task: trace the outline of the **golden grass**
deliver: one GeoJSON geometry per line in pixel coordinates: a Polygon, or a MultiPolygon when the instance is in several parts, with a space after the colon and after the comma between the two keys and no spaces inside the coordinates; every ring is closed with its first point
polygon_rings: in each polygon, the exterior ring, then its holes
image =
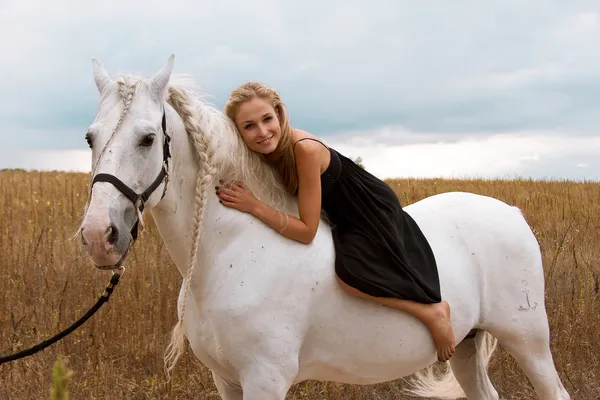
{"type": "MultiPolygon", "coordinates": [[[[170,331],[176,321],[176,300],[181,278],[168,256],[151,220],[129,258],[127,271],[109,302],[84,325],[61,341],[33,356],[0,366],[0,399],[48,399],[52,383],[52,367],[59,356],[63,356],[73,373],[69,380],[69,392],[72,399],[218,399],[209,372],[187,352],[176,369],[171,384],[164,381],[162,357],[170,331]]],[[[72,236],[77,226],[87,194],[88,176],[84,174],[45,172],[3,171],[0,176],[0,354],[12,353],[34,345],[71,324],[94,303],[109,279],[111,272],[99,272],[89,264],[72,236]]],[[[388,181],[405,205],[436,193],[458,190],[490,195],[522,208],[542,247],[547,279],[547,307],[550,319],[553,353],[562,380],[574,399],[595,399],[600,397],[600,236],[599,183],[466,180],[425,180],[405,179],[388,181]]],[[[330,383],[309,382],[293,386],[288,399],[400,399],[401,382],[359,387],[330,383]]],[[[500,348],[490,366],[491,378],[504,399],[535,399],[529,383],[511,358],[500,348]]]]}

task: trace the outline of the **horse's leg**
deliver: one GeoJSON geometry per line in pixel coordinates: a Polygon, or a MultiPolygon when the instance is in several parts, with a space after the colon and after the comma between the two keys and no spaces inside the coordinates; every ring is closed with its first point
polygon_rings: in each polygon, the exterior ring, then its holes
{"type": "Polygon", "coordinates": [[[497,338],[499,342],[516,361],[529,379],[535,390],[539,399],[550,400],[569,400],[570,396],[563,386],[556,370],[550,348],[550,334],[546,311],[543,303],[538,303],[515,306],[515,312],[509,317],[496,322],[485,329],[497,338]]]}
{"type": "Polygon", "coordinates": [[[498,231],[497,245],[489,248],[496,258],[489,265],[494,267],[487,271],[487,279],[488,299],[482,302],[482,321],[479,327],[496,337],[504,349],[508,351],[517,362],[532,384],[540,400],[567,400],[571,398],[560,381],[550,349],[550,335],[548,319],[545,303],[545,286],[543,262],[538,241],[524,219],[520,218],[515,223],[506,225],[502,232],[498,231]]]}
{"type": "Polygon", "coordinates": [[[486,368],[489,360],[484,359],[482,352],[477,350],[487,345],[484,341],[487,334],[483,331],[478,331],[475,337],[465,339],[457,345],[455,353],[449,362],[453,373],[469,400],[499,400],[499,395],[491,383],[486,368]]]}
{"type": "Polygon", "coordinates": [[[243,396],[242,387],[234,385],[225,380],[213,371],[212,374],[215,385],[220,395],[223,400],[243,400],[243,396]]]}
{"type": "Polygon", "coordinates": [[[288,391],[292,384],[293,380],[292,376],[285,377],[285,375],[297,374],[297,366],[292,367],[288,364],[287,368],[283,369],[279,366],[265,362],[263,363],[255,363],[250,370],[242,371],[241,380],[243,391],[243,400],[284,400],[288,391]]]}
{"type": "Polygon", "coordinates": [[[519,328],[523,330],[521,334],[514,332],[501,332],[497,337],[501,345],[509,352],[526,374],[537,393],[539,399],[550,400],[569,400],[570,396],[562,384],[555,367],[549,344],[549,331],[547,321],[540,321],[536,324],[525,325],[519,328]]]}

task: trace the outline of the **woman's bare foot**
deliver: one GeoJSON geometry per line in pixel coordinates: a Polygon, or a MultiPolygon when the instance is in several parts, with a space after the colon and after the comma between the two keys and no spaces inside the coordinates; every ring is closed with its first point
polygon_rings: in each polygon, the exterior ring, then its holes
{"type": "Polygon", "coordinates": [[[448,361],[455,351],[455,339],[450,319],[450,309],[449,304],[445,301],[429,305],[428,319],[424,321],[431,331],[437,349],[438,359],[440,361],[448,361]]]}

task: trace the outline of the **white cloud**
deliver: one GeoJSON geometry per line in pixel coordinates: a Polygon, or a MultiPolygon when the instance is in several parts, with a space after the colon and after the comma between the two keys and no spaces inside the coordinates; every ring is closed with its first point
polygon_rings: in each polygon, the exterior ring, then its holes
{"type": "MultiPolygon", "coordinates": [[[[392,127],[371,132],[355,132],[324,139],[326,143],[352,159],[361,157],[368,171],[382,179],[407,177],[438,178],[512,178],[596,180],[600,178],[600,137],[575,137],[565,134],[544,135],[533,132],[519,132],[489,135],[474,135],[469,138],[449,141],[435,139],[436,133],[422,134],[430,139],[423,143],[414,140],[420,133],[392,127]],[[401,144],[389,143],[389,138],[403,137],[401,144]]],[[[0,167],[46,170],[65,170],[83,172],[90,172],[90,152],[86,150],[48,150],[6,149],[0,150],[0,167]]],[[[436,134],[440,138],[445,138],[446,134],[436,134]]]]}
{"type": "MultiPolygon", "coordinates": [[[[458,174],[481,171],[496,175],[515,170],[543,174],[542,164],[551,157],[571,171],[570,166],[590,164],[576,168],[580,176],[593,168],[594,160],[571,161],[574,154],[559,156],[536,136],[564,132],[582,137],[575,142],[584,143],[587,134],[592,148],[600,125],[600,104],[597,100],[600,82],[600,5],[597,1],[511,0],[484,3],[471,0],[438,3],[390,0],[361,2],[307,0],[303,2],[220,0],[155,2],[111,0],[83,3],[66,0],[0,0],[0,115],[0,140],[27,149],[29,140],[39,147],[86,148],[82,136],[93,115],[96,92],[93,84],[91,56],[100,58],[110,72],[136,72],[148,75],[160,68],[171,52],[177,53],[174,72],[196,74],[199,85],[220,105],[231,89],[246,80],[260,80],[280,90],[295,126],[329,138],[353,151],[355,143],[331,134],[353,132],[354,137],[376,131],[380,145],[363,140],[363,159],[370,154],[390,154],[389,165],[403,165],[392,173],[409,170],[421,175],[454,170],[458,174]],[[50,140],[37,141],[32,132],[62,132],[50,140]],[[514,137],[510,132],[527,132],[525,136],[514,137]],[[409,166],[401,163],[416,154],[409,166]],[[492,153],[493,146],[506,149],[492,153]],[[485,158],[478,153],[492,152],[485,158]]],[[[12,156],[14,166],[24,163],[12,156]]],[[[371,169],[379,162],[373,155],[371,169]]],[[[43,162],[58,164],[51,158],[43,162]]]]}
{"type": "Polygon", "coordinates": [[[35,150],[24,148],[2,148],[0,151],[0,169],[7,168],[18,168],[28,170],[52,170],[78,172],[89,172],[91,169],[91,152],[84,150],[35,150]]]}
{"type": "Polygon", "coordinates": [[[589,137],[575,137],[565,134],[544,135],[533,132],[518,132],[484,136],[479,135],[450,142],[409,143],[402,145],[389,144],[378,135],[360,134],[345,138],[341,135],[326,143],[352,159],[361,157],[368,171],[382,179],[399,177],[482,178],[502,178],[519,177],[539,179],[600,179],[600,150],[600,136],[589,137]]]}

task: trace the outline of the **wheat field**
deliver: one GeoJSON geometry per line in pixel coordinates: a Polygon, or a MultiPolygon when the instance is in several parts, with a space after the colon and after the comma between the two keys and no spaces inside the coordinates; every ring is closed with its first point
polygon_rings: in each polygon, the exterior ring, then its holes
{"type": "MultiPolygon", "coordinates": [[[[52,382],[52,366],[61,355],[73,373],[68,384],[71,399],[218,399],[210,374],[188,351],[176,368],[173,380],[165,384],[162,358],[170,330],[176,322],[176,299],[181,278],[170,260],[151,219],[147,218],[147,226],[129,257],[126,272],[111,298],[98,313],[72,334],[38,354],[0,366],[0,399],[23,400],[48,399],[52,382]]],[[[9,354],[31,346],[55,334],[79,318],[96,300],[110,278],[110,272],[100,272],[91,266],[73,236],[83,211],[89,176],[84,173],[12,171],[0,171],[0,354],[9,354]]],[[[438,180],[403,179],[388,181],[405,206],[435,193],[458,190],[490,195],[521,208],[541,244],[545,266],[547,307],[550,320],[553,355],[562,380],[573,399],[600,399],[600,230],[600,184],[519,180],[438,180]]],[[[293,386],[287,399],[410,399],[400,393],[404,382],[400,381],[363,387],[331,383],[307,382],[293,386]]],[[[491,378],[503,399],[536,399],[528,381],[511,358],[500,347],[490,365],[491,378]]]]}

